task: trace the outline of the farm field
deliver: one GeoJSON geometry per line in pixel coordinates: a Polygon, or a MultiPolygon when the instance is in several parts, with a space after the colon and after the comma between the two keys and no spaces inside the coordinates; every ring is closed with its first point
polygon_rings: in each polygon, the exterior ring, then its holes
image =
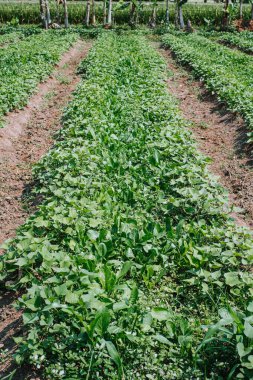
{"type": "MultiPolygon", "coordinates": [[[[249,128],[248,137],[248,141],[252,142],[253,112],[253,86],[252,82],[253,72],[253,61],[252,57],[238,51],[220,45],[214,41],[200,35],[183,35],[179,34],[175,35],[169,34],[163,36],[162,41],[164,47],[169,47],[176,56],[178,61],[190,66],[196,76],[205,82],[207,88],[217,94],[219,100],[225,102],[231,111],[240,113],[245,120],[249,128]]],[[[231,35],[229,35],[228,39],[231,39],[231,35]]],[[[236,37],[240,40],[241,37],[236,37]]]]}
{"type": "Polygon", "coordinates": [[[21,40],[15,40],[15,38],[21,39],[22,34],[13,32],[9,34],[4,34],[0,36],[0,43],[2,38],[6,45],[0,49],[0,68],[1,72],[0,87],[0,118],[9,111],[22,107],[26,104],[29,97],[34,91],[39,82],[43,81],[52,71],[55,65],[58,61],[62,53],[68,49],[77,39],[76,34],[68,34],[55,31],[49,32],[42,32],[38,34],[31,35],[21,40]]]}
{"type": "MultiPolygon", "coordinates": [[[[41,379],[237,379],[251,379],[253,375],[252,354],[253,350],[252,299],[252,235],[250,230],[236,225],[231,216],[226,192],[207,168],[209,161],[198,151],[187,120],[183,118],[176,100],[167,89],[167,61],[140,31],[109,31],[100,32],[87,56],[79,65],[78,71],[82,78],[63,113],[62,127],[55,137],[54,145],[33,167],[33,197],[39,204],[23,225],[17,229],[16,236],[4,244],[4,253],[0,258],[0,279],[2,288],[20,293],[16,305],[23,312],[22,333],[15,337],[16,344],[15,359],[19,365],[29,365],[41,379]]],[[[190,66],[212,91],[232,110],[241,113],[251,134],[252,124],[252,57],[196,33],[189,35],[173,32],[162,37],[163,45],[172,50],[179,61],[190,66]]],[[[23,88],[23,96],[16,85],[17,100],[10,102],[7,110],[23,106],[38,83],[50,73],[64,51],[77,41],[79,33],[52,31],[22,37],[17,46],[14,40],[22,35],[12,30],[1,48],[3,66],[8,74],[3,80],[21,82],[34,66],[38,71],[31,87],[23,88]],[[47,48],[41,58],[39,46],[47,48]],[[24,57],[20,67],[20,57],[24,57]]],[[[6,86],[6,95],[10,100],[14,89],[6,86]]]]}
{"type": "Polygon", "coordinates": [[[245,33],[240,33],[240,35],[226,33],[218,39],[219,42],[229,46],[237,48],[249,54],[253,54],[253,38],[252,33],[244,32],[245,33]]]}

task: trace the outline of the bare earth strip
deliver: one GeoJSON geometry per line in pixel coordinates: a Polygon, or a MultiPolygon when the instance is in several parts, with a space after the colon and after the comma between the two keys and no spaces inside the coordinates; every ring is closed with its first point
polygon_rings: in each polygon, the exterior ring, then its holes
{"type": "Polygon", "coordinates": [[[0,236],[0,244],[6,239],[15,235],[16,228],[22,224],[27,216],[27,212],[22,209],[21,199],[23,191],[31,176],[31,165],[39,160],[45,153],[52,143],[52,137],[55,131],[60,128],[60,121],[63,108],[71,98],[71,93],[75,88],[80,78],[76,74],[76,68],[81,59],[86,55],[90,45],[89,43],[79,42],[64,55],[58,66],[50,78],[45,82],[39,85],[37,93],[31,98],[27,106],[24,110],[9,113],[6,118],[6,127],[0,130],[0,223],[1,227],[0,236]]]}
{"type": "MultiPolygon", "coordinates": [[[[80,80],[76,73],[77,66],[86,55],[91,46],[89,42],[79,41],[64,55],[49,79],[38,86],[38,91],[30,100],[25,109],[8,114],[6,118],[6,125],[0,132],[0,243],[9,238],[15,236],[15,230],[23,223],[29,214],[29,210],[24,210],[22,201],[25,190],[31,180],[31,167],[36,162],[47,152],[53,142],[53,135],[61,126],[61,118],[63,109],[71,98],[73,91],[80,80]]],[[[14,367],[11,361],[11,354],[16,350],[12,337],[20,335],[21,317],[21,312],[16,312],[12,305],[18,295],[8,294],[0,291],[0,379],[14,367]]],[[[13,379],[18,379],[35,378],[29,369],[27,374],[23,369],[18,371],[13,379]]]]}
{"type": "Polygon", "coordinates": [[[205,88],[202,82],[194,80],[190,73],[177,64],[170,51],[159,48],[159,43],[154,43],[154,45],[165,59],[168,65],[168,77],[167,82],[169,90],[179,101],[179,106],[185,119],[191,121],[193,126],[192,131],[194,136],[198,143],[198,147],[204,154],[212,159],[210,166],[210,171],[219,177],[219,181],[228,191],[231,204],[242,209],[240,213],[232,213],[231,215],[239,225],[253,227],[253,184],[252,149],[246,142],[246,135],[247,131],[243,120],[239,117],[227,111],[225,106],[219,103],[216,97],[211,95],[205,88]]]}

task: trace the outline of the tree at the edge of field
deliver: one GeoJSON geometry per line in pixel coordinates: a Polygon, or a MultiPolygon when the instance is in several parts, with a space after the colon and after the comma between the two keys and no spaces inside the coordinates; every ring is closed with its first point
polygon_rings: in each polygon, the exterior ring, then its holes
{"type": "Polygon", "coordinates": [[[47,29],[51,23],[51,20],[50,9],[48,0],[44,0],[45,2],[45,15],[47,22],[47,29]]]}
{"type": "Polygon", "coordinates": [[[185,27],[184,19],[183,14],[183,5],[189,0],[176,0],[175,3],[175,24],[176,28],[184,29],[185,27]]]}
{"type": "Polygon", "coordinates": [[[136,14],[137,2],[136,0],[132,0],[130,4],[130,25],[135,25],[136,21],[136,14]]]}
{"type": "Polygon", "coordinates": [[[45,3],[44,0],[40,0],[39,5],[40,3],[40,15],[43,26],[46,29],[48,29],[48,25],[46,15],[45,3]]]}
{"type": "Polygon", "coordinates": [[[239,5],[239,18],[242,19],[243,17],[243,0],[240,0],[239,5]]]}
{"type": "Polygon", "coordinates": [[[154,27],[156,26],[157,16],[157,0],[153,0],[152,3],[153,3],[152,8],[152,12],[151,17],[149,21],[150,27],[154,27]]]}
{"type": "Polygon", "coordinates": [[[90,18],[90,6],[91,8],[90,0],[87,0],[86,5],[85,20],[85,22],[84,22],[86,26],[89,26],[90,18]]]}
{"type": "Polygon", "coordinates": [[[48,0],[40,0],[40,14],[42,22],[43,25],[45,29],[49,29],[48,28],[51,23],[51,20],[49,4],[48,0]]]}
{"type": "Polygon", "coordinates": [[[109,0],[108,3],[108,9],[107,22],[108,26],[111,26],[112,24],[112,0],[109,0]]]}
{"type": "Polygon", "coordinates": [[[103,25],[106,25],[107,21],[107,1],[105,0],[103,0],[103,25]]]}
{"type": "Polygon", "coordinates": [[[165,22],[167,26],[169,23],[169,0],[166,0],[166,7],[165,18],[165,22]]]}
{"type": "Polygon", "coordinates": [[[64,14],[64,22],[65,28],[68,28],[69,25],[68,16],[67,0],[63,0],[64,14]]]}
{"type": "Polygon", "coordinates": [[[224,4],[224,8],[223,10],[224,12],[222,22],[222,28],[226,30],[228,28],[230,20],[230,12],[233,5],[231,0],[225,0],[224,4]]]}
{"type": "Polygon", "coordinates": [[[95,0],[92,0],[91,7],[91,23],[94,27],[96,23],[95,7],[95,0]]]}

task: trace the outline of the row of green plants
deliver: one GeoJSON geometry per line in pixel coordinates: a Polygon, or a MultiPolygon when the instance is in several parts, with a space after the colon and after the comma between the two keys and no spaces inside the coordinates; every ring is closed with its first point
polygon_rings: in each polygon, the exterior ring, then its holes
{"type": "Polygon", "coordinates": [[[218,39],[219,42],[229,46],[237,48],[242,51],[249,54],[253,54],[253,33],[251,32],[241,32],[243,33],[236,34],[232,33],[224,34],[219,38],[218,39]]]}
{"type": "MultiPolygon", "coordinates": [[[[11,43],[3,49],[0,49],[0,70],[1,74],[0,85],[0,117],[14,109],[21,108],[26,104],[29,97],[35,90],[38,83],[44,80],[52,71],[55,65],[58,61],[62,53],[68,49],[76,40],[78,35],[77,33],[67,33],[64,31],[54,31],[42,32],[41,29],[39,34],[35,33],[22,39],[17,43],[11,43]]],[[[13,32],[0,35],[0,39],[9,36],[12,38],[13,32]]],[[[21,31],[20,35],[23,35],[21,31]]]]}
{"type": "Polygon", "coordinates": [[[24,39],[29,36],[34,35],[40,34],[42,30],[38,25],[13,25],[9,23],[7,23],[7,24],[0,27],[0,46],[6,46],[11,43],[19,43],[20,40],[24,39]]]}
{"type": "MultiPolygon", "coordinates": [[[[199,34],[212,40],[220,43],[232,48],[236,48],[244,52],[244,53],[251,54],[253,53],[253,33],[247,30],[239,32],[235,31],[235,30],[231,32],[223,32],[215,30],[213,30],[209,31],[203,29],[198,31],[198,35],[199,34]]],[[[171,33],[173,31],[167,28],[167,32],[170,30],[171,33]]],[[[166,31],[165,27],[163,31],[166,31]]]]}
{"type": "MultiPolygon", "coordinates": [[[[0,23],[10,22],[14,19],[16,19],[23,24],[32,24],[41,22],[39,5],[37,4],[21,2],[19,3],[0,3],[0,23]]],[[[221,25],[224,12],[223,11],[223,5],[207,5],[185,4],[183,8],[185,20],[190,19],[194,25],[221,25]]],[[[75,24],[84,23],[86,2],[74,3],[68,3],[68,16],[70,24],[75,24]]],[[[129,4],[126,3],[126,7],[119,6],[118,4],[113,4],[113,20],[114,24],[122,24],[130,22],[130,9],[129,4]]],[[[148,24],[151,17],[153,5],[151,4],[142,4],[139,10],[139,24],[148,24]]],[[[55,22],[63,23],[64,17],[64,11],[62,7],[58,8],[52,4],[50,8],[52,20],[55,22]]],[[[157,7],[156,16],[158,24],[165,21],[165,13],[166,9],[165,4],[158,3],[157,7]]],[[[102,24],[103,22],[103,4],[96,4],[96,15],[97,23],[102,24]]],[[[170,18],[172,23],[174,22],[175,14],[175,5],[170,3],[169,8],[170,18]]],[[[250,6],[244,6],[244,19],[250,19],[250,6]]],[[[234,19],[239,17],[237,7],[231,16],[234,19]]]]}
{"type": "Polygon", "coordinates": [[[196,76],[205,82],[207,88],[211,91],[217,94],[219,100],[226,103],[230,111],[239,113],[245,120],[249,128],[248,137],[249,142],[253,141],[253,87],[252,83],[253,71],[252,58],[244,53],[221,45],[203,36],[195,34],[189,34],[177,33],[175,34],[166,34],[162,39],[163,46],[171,49],[179,62],[190,67],[196,76]]]}
{"type": "Polygon", "coordinates": [[[18,43],[19,41],[20,40],[24,38],[24,35],[22,33],[18,32],[11,32],[13,33],[4,34],[0,35],[0,47],[6,46],[7,45],[11,43],[18,43]]]}
{"type": "Polygon", "coordinates": [[[165,80],[167,72],[165,60],[148,44],[144,37],[131,33],[120,34],[110,31],[102,34],[95,43],[86,60],[81,63],[79,71],[83,78],[64,114],[64,123],[53,148],[34,168],[35,196],[43,200],[38,209],[17,232],[16,238],[4,244],[5,254],[0,257],[0,279],[3,287],[14,290],[23,290],[16,307],[23,309],[24,335],[15,339],[19,347],[15,357],[18,363],[31,363],[47,379],[139,379],[163,380],[180,379],[232,379],[235,375],[249,380],[253,375],[252,356],[253,352],[252,285],[252,235],[246,230],[236,227],[228,215],[228,208],[224,191],[206,169],[207,160],[198,151],[174,100],[167,91],[165,80]]]}

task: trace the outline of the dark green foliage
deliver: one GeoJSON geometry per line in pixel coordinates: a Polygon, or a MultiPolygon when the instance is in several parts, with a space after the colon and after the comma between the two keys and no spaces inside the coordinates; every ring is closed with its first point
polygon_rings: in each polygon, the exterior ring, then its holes
{"type": "Polygon", "coordinates": [[[0,41],[5,38],[5,43],[10,42],[0,50],[0,70],[1,74],[0,83],[0,118],[7,112],[16,108],[21,108],[26,104],[29,97],[34,91],[39,82],[46,78],[53,69],[63,52],[66,51],[77,38],[77,33],[65,33],[65,31],[41,31],[39,28],[39,35],[36,28],[35,34],[26,30],[27,34],[22,31],[11,32],[4,34],[0,34],[0,41]],[[18,43],[15,43],[17,39],[18,43]]]}
{"type": "Polygon", "coordinates": [[[84,77],[64,115],[64,126],[55,145],[36,166],[34,172],[37,183],[36,193],[43,195],[43,201],[37,212],[18,230],[17,237],[6,245],[7,250],[0,262],[1,280],[11,289],[24,288],[17,305],[25,310],[23,316],[26,334],[17,340],[19,350],[16,356],[17,361],[31,363],[43,370],[45,379],[122,379],[133,380],[212,379],[227,379],[233,373],[241,373],[244,379],[252,379],[251,356],[253,351],[252,320],[252,237],[248,231],[237,228],[229,218],[223,190],[205,168],[208,161],[198,153],[173,98],[168,94],[165,81],[166,64],[143,37],[127,33],[122,36],[110,31],[100,36],[79,70],[84,77]],[[239,313],[240,325],[235,318],[239,313]]]}
{"type": "Polygon", "coordinates": [[[232,47],[235,47],[247,53],[252,55],[253,53],[253,33],[251,32],[243,32],[239,33],[232,33],[222,34],[218,39],[218,41],[232,47]]]}
{"type": "MultiPolygon", "coordinates": [[[[163,37],[162,42],[165,47],[169,47],[175,54],[178,60],[184,64],[190,66],[197,77],[201,78],[209,89],[218,95],[218,99],[226,103],[231,111],[237,112],[243,116],[249,127],[249,142],[252,142],[253,116],[253,58],[241,52],[228,48],[197,34],[188,35],[182,34],[173,35],[168,34],[163,37]]],[[[220,35],[217,32],[214,36],[220,35]]]]}
{"type": "MultiPolygon", "coordinates": [[[[41,22],[38,4],[20,2],[12,3],[0,3],[0,21],[2,23],[16,19],[22,24],[37,24],[41,22]]],[[[222,22],[223,12],[223,4],[213,5],[199,4],[201,5],[191,4],[185,4],[183,8],[185,20],[190,19],[193,25],[205,25],[220,26],[222,22]]],[[[84,22],[85,12],[85,2],[81,2],[68,3],[69,18],[69,22],[73,24],[80,24],[84,22]]],[[[113,19],[115,24],[124,24],[130,22],[130,17],[129,6],[125,7],[118,7],[116,3],[114,3],[113,19]]],[[[151,16],[153,5],[144,2],[139,13],[139,24],[148,24],[151,16]]],[[[160,23],[165,21],[165,7],[164,3],[158,3],[157,12],[157,22],[160,23]]],[[[102,2],[97,4],[96,9],[96,16],[98,24],[103,22],[103,11],[102,2]]],[[[57,8],[51,5],[52,20],[56,22],[58,21],[57,8]]],[[[175,13],[174,4],[170,4],[169,10],[170,12],[170,19],[174,22],[175,13]]],[[[245,6],[244,11],[244,19],[250,19],[250,6],[245,6]]],[[[63,7],[59,7],[60,22],[63,24],[63,7]]],[[[239,10],[233,12],[233,19],[239,17],[239,10]]]]}

